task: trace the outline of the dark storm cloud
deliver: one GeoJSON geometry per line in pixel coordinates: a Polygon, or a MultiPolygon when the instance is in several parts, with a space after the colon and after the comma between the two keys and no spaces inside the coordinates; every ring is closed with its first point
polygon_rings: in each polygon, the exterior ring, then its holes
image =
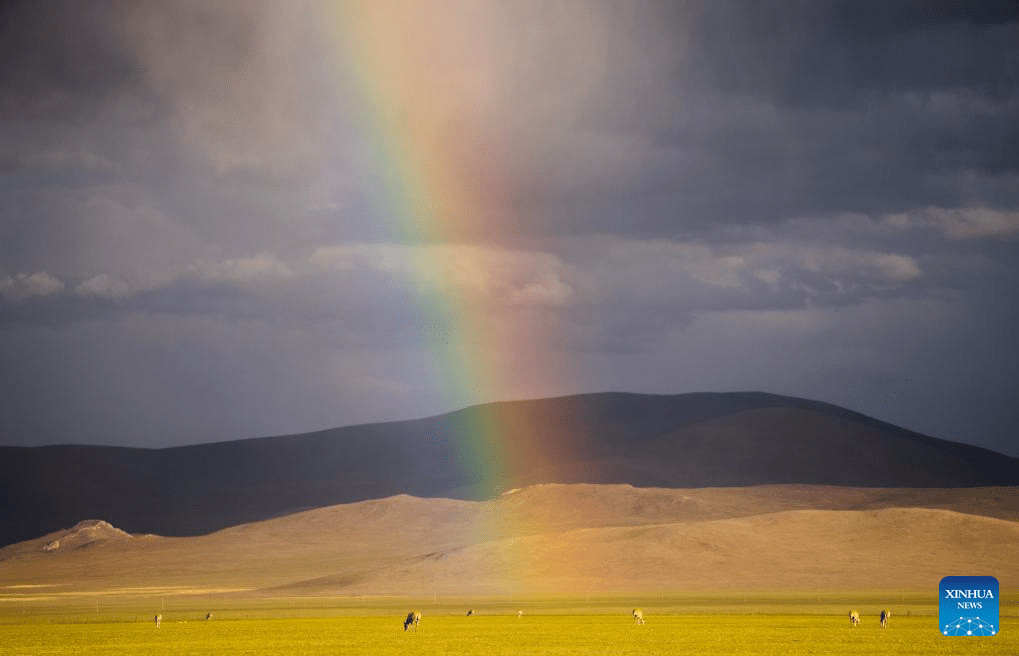
{"type": "Polygon", "coordinates": [[[997,99],[1015,97],[1017,51],[1014,37],[1019,19],[1014,3],[928,2],[921,1],[885,2],[877,0],[857,2],[763,2],[711,3],[704,6],[697,42],[684,62],[684,72],[693,86],[762,97],[788,104],[825,105],[861,105],[873,94],[965,90],[997,99]]]}
{"type": "Polygon", "coordinates": [[[36,2],[7,2],[0,6],[0,65],[5,73],[0,89],[0,118],[26,123],[41,121],[75,121],[103,110],[103,103],[125,87],[137,85],[142,73],[127,56],[122,44],[110,34],[107,27],[120,14],[115,10],[122,3],[72,3],[48,0],[36,2]]]}
{"type": "MultiPolygon", "coordinates": [[[[674,3],[638,11],[592,4],[589,18],[569,25],[570,4],[558,4],[538,27],[529,4],[502,17],[532,31],[479,24],[492,32],[487,75],[499,81],[495,110],[451,115],[452,141],[468,144],[450,165],[506,214],[465,228],[472,239],[544,236],[555,230],[673,236],[717,222],[775,221],[796,213],[899,210],[930,205],[955,207],[978,201],[1005,208],[1019,203],[1013,178],[1019,171],[1019,82],[1019,27],[1010,8],[974,10],[965,3],[674,3]]],[[[54,3],[12,5],[6,25],[17,36],[5,50],[18,79],[4,91],[21,110],[42,98],[66,99],[79,124],[101,108],[137,106],[152,134],[171,133],[187,145],[188,154],[173,155],[164,144],[156,149],[174,170],[194,167],[197,155],[217,182],[230,171],[272,171],[260,188],[277,190],[280,171],[321,168],[324,145],[335,147],[349,138],[326,126],[341,123],[321,108],[338,101],[323,90],[318,75],[335,75],[307,23],[313,18],[267,4],[188,4],[184,12],[154,1],[95,12],[54,3]],[[24,34],[45,29],[51,38],[31,40],[24,34]]],[[[146,144],[92,144],[94,159],[120,163],[146,144]]],[[[199,220],[226,223],[216,238],[227,239],[238,220],[230,208],[217,208],[199,220]]],[[[51,160],[70,155],[31,151],[42,143],[35,136],[20,159],[51,160]]],[[[347,216],[349,237],[365,239],[368,220],[347,216]]],[[[244,244],[244,250],[272,247],[289,234],[284,228],[258,245],[244,244]]],[[[361,167],[361,183],[371,183],[371,165],[355,159],[344,164],[361,167]]],[[[190,196],[195,184],[179,180],[180,193],[190,196]]],[[[321,240],[321,230],[312,229],[304,239],[321,240]]],[[[288,224],[308,225],[308,216],[288,224]]]]}
{"type": "Polygon", "coordinates": [[[573,230],[607,230],[624,216],[632,233],[678,235],[685,227],[720,222],[775,221],[796,213],[878,212],[932,205],[954,207],[978,202],[1008,208],[1019,204],[1015,175],[1019,174],[1019,28],[1014,9],[1004,7],[998,12],[971,9],[972,3],[853,3],[765,2],[700,4],[693,29],[684,29],[683,50],[670,74],[656,79],[665,89],[613,116],[593,108],[599,124],[634,137],[626,192],[592,180],[590,185],[563,189],[550,174],[554,211],[562,211],[573,230]]]}

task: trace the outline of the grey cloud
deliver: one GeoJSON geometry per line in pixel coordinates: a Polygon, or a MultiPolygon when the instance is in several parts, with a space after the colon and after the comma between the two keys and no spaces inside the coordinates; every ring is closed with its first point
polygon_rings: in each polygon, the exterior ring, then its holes
{"type": "Polygon", "coordinates": [[[107,274],[99,274],[88,279],[78,284],[75,288],[75,292],[81,296],[102,297],[114,299],[126,297],[132,293],[131,287],[125,282],[107,274]]]}
{"type": "MultiPolygon", "coordinates": [[[[684,231],[721,221],[775,221],[800,212],[905,211],[918,207],[961,205],[983,191],[996,206],[1019,204],[1014,184],[1019,138],[1015,95],[991,92],[1011,85],[1019,63],[1010,15],[948,7],[912,13],[913,4],[848,3],[693,3],[652,6],[639,13],[606,3],[585,5],[483,4],[465,16],[453,16],[445,5],[425,11],[406,3],[395,15],[385,3],[362,18],[381,56],[412,67],[424,56],[436,61],[404,86],[377,91],[407,96],[395,104],[412,119],[416,93],[433,111],[416,129],[424,145],[438,153],[435,175],[451,175],[479,198],[486,220],[464,219],[457,238],[504,241],[522,234],[542,237],[559,230],[582,234],[621,230],[637,235],[683,236],[684,231]],[[957,74],[950,67],[930,64],[938,56],[960,62],[959,53],[979,53],[980,59],[957,74]],[[892,69],[902,74],[875,86],[892,69]]],[[[363,239],[384,220],[386,198],[402,191],[382,188],[373,208],[351,198],[385,177],[358,144],[357,117],[378,112],[368,97],[343,96],[337,89],[353,62],[330,59],[330,36],[317,29],[324,20],[312,6],[298,11],[281,2],[187,4],[150,2],[115,8],[117,20],[87,20],[71,12],[35,10],[35,20],[76,24],[91,44],[81,59],[98,62],[98,50],[129,62],[131,80],[110,76],[107,106],[122,107],[125,99],[152,95],[164,111],[147,119],[156,136],[175,139],[178,152],[161,143],[165,169],[197,168],[212,184],[168,176],[171,190],[161,192],[181,221],[206,224],[220,242],[236,239],[239,253],[300,239],[309,244],[329,238],[329,217],[348,238],[363,239]],[[325,166],[345,168],[345,184],[297,178],[325,166]],[[294,212],[310,204],[343,206],[343,213],[294,212]]],[[[100,149],[95,156],[116,163],[126,155],[100,149]]],[[[73,50],[75,39],[58,34],[57,49],[73,50]]],[[[144,143],[106,146],[140,153],[144,143]]],[[[60,83],[61,74],[40,72],[40,79],[60,83]]]]}
{"type": "Polygon", "coordinates": [[[163,209],[161,201],[143,185],[128,183],[76,186],[67,185],[14,187],[0,210],[0,260],[10,268],[26,269],[35,266],[45,266],[60,276],[74,276],[104,273],[125,275],[154,270],[195,259],[210,247],[206,239],[163,209]]]}
{"type": "Polygon", "coordinates": [[[125,278],[104,273],[72,282],[74,293],[67,293],[67,318],[75,316],[72,307],[91,315],[99,301],[116,301],[103,306],[114,313],[146,311],[176,314],[207,314],[241,318],[279,318],[286,321],[332,318],[359,311],[375,315],[384,307],[417,308],[435,298],[452,298],[463,313],[481,312],[506,317],[541,308],[562,309],[565,317],[620,313],[656,312],[656,308],[682,308],[688,312],[710,309],[801,307],[807,304],[853,304],[871,296],[915,295],[924,271],[909,254],[780,239],[710,244],[602,237],[575,239],[560,253],[507,250],[455,245],[417,246],[358,244],[323,246],[305,260],[286,261],[266,252],[246,257],[198,261],[165,273],[162,279],[125,278]]]}
{"type": "Polygon", "coordinates": [[[54,294],[63,289],[63,283],[46,272],[42,271],[30,274],[21,273],[11,276],[0,278],[0,296],[12,301],[18,301],[29,298],[54,294]]]}
{"type": "Polygon", "coordinates": [[[686,76],[698,88],[708,88],[765,98],[782,103],[856,105],[874,93],[955,89],[970,89],[997,97],[1014,97],[1016,66],[1015,30],[1019,27],[1019,12],[1003,3],[971,3],[964,0],[939,3],[912,0],[897,2],[840,0],[823,2],[748,2],[704,4],[690,57],[684,60],[686,76]],[[998,11],[974,8],[980,5],[998,5],[998,11]]]}
{"type": "Polygon", "coordinates": [[[117,93],[120,88],[137,83],[139,73],[119,41],[109,33],[107,26],[116,22],[122,3],[85,4],[55,0],[43,0],[39,2],[7,2],[0,11],[0,64],[5,72],[4,82],[0,87],[0,117],[6,120],[30,122],[40,120],[75,122],[102,111],[104,101],[117,93]]]}
{"type": "Polygon", "coordinates": [[[147,2],[130,6],[113,30],[126,44],[147,85],[170,105],[169,125],[192,152],[205,158],[218,173],[249,169],[287,172],[320,162],[326,148],[332,144],[330,129],[333,115],[327,110],[340,100],[330,91],[329,78],[338,73],[324,48],[317,28],[329,17],[323,14],[323,5],[300,5],[272,0],[239,4],[217,0],[213,2],[147,2]]]}
{"type": "Polygon", "coordinates": [[[570,226],[582,232],[590,215],[597,230],[625,218],[634,234],[678,235],[684,228],[729,220],[741,223],[779,220],[800,212],[860,212],[971,204],[976,197],[1007,208],[1019,202],[1016,173],[1019,169],[1019,111],[1015,91],[1019,86],[1019,22],[1008,22],[1011,13],[989,27],[962,19],[968,10],[930,9],[930,3],[903,3],[888,16],[877,3],[780,3],[716,3],[704,5],[679,69],[662,79],[669,96],[650,99],[649,106],[669,108],[653,119],[640,112],[617,116],[613,129],[644,135],[656,146],[637,158],[627,197],[593,183],[569,196],[567,204],[582,203],[585,209],[570,226]],[[941,15],[930,20],[902,19],[896,27],[865,38],[859,31],[859,22],[872,26],[911,9],[941,15]]]}

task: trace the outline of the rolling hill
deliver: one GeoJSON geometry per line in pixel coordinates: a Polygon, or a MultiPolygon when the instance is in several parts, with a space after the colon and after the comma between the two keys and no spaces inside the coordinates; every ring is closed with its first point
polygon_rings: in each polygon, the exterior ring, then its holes
{"type": "Polygon", "coordinates": [[[93,521],[0,549],[0,589],[33,590],[33,596],[105,590],[109,593],[154,590],[181,595],[217,591],[274,596],[389,594],[568,594],[664,591],[931,590],[945,574],[993,573],[1005,587],[1019,585],[1019,568],[1012,550],[1019,541],[1019,497],[1015,488],[894,489],[782,486],[677,489],[637,488],[627,485],[536,485],[483,502],[398,496],[316,509],[188,538],[128,535],[105,523],[93,521]],[[984,511],[979,515],[960,511],[976,504],[984,511]]]}
{"type": "Polygon", "coordinates": [[[946,488],[1019,484],[1019,460],[990,451],[920,435],[826,403],[761,393],[706,393],[669,396],[605,393],[538,400],[487,404],[425,419],[347,427],[305,434],[159,449],[71,445],[0,448],[0,517],[0,544],[10,544],[71,526],[85,518],[101,518],[126,531],[174,536],[194,535],[308,509],[399,494],[472,500],[491,498],[504,490],[541,483],[615,483],[675,488],[796,484],[874,487],[946,488]]]}

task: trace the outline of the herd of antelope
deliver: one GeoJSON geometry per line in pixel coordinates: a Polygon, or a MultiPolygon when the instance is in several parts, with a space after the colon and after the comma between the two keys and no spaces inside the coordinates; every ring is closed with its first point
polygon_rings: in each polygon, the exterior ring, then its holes
{"type": "MultiPolygon", "coordinates": [[[[410,611],[404,620],[403,627],[405,631],[412,630],[417,631],[422,615],[420,611],[410,611]]],[[[646,624],[643,612],[638,608],[634,608],[631,614],[636,625],[644,625],[646,624]]],[[[891,613],[888,609],[884,609],[880,612],[879,619],[881,628],[887,628],[891,613]]],[[[851,610],[849,616],[851,627],[857,627],[860,623],[860,616],[859,611],[851,610]]],[[[161,626],[162,618],[162,614],[156,614],[154,617],[155,627],[161,626]]],[[[468,617],[476,615],[474,609],[469,609],[466,614],[468,617]]],[[[205,618],[207,622],[212,619],[212,613],[208,613],[205,618]]],[[[518,618],[523,617],[523,611],[519,610],[517,614],[518,618]]]]}
{"type": "MultiPolygon", "coordinates": [[[[887,628],[891,613],[888,609],[884,609],[879,613],[880,627],[883,628],[887,628]]],[[[859,612],[855,610],[850,610],[849,617],[851,627],[857,627],[860,623],[860,617],[859,612]]]]}

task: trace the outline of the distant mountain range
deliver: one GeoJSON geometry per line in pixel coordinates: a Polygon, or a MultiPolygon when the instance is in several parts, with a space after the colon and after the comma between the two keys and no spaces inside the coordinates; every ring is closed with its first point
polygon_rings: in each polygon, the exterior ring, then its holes
{"type": "Polygon", "coordinates": [[[90,518],[105,519],[125,531],[175,536],[194,535],[302,510],[404,493],[416,496],[485,499],[509,489],[539,483],[627,483],[640,487],[728,487],[773,484],[935,488],[1019,485],[1019,460],[991,451],[921,435],[830,404],[762,393],[702,393],[666,396],[617,393],[599,393],[539,400],[486,404],[426,419],[346,427],[305,434],[159,449],[71,445],[0,448],[0,545],[35,538],[90,518]]]}

